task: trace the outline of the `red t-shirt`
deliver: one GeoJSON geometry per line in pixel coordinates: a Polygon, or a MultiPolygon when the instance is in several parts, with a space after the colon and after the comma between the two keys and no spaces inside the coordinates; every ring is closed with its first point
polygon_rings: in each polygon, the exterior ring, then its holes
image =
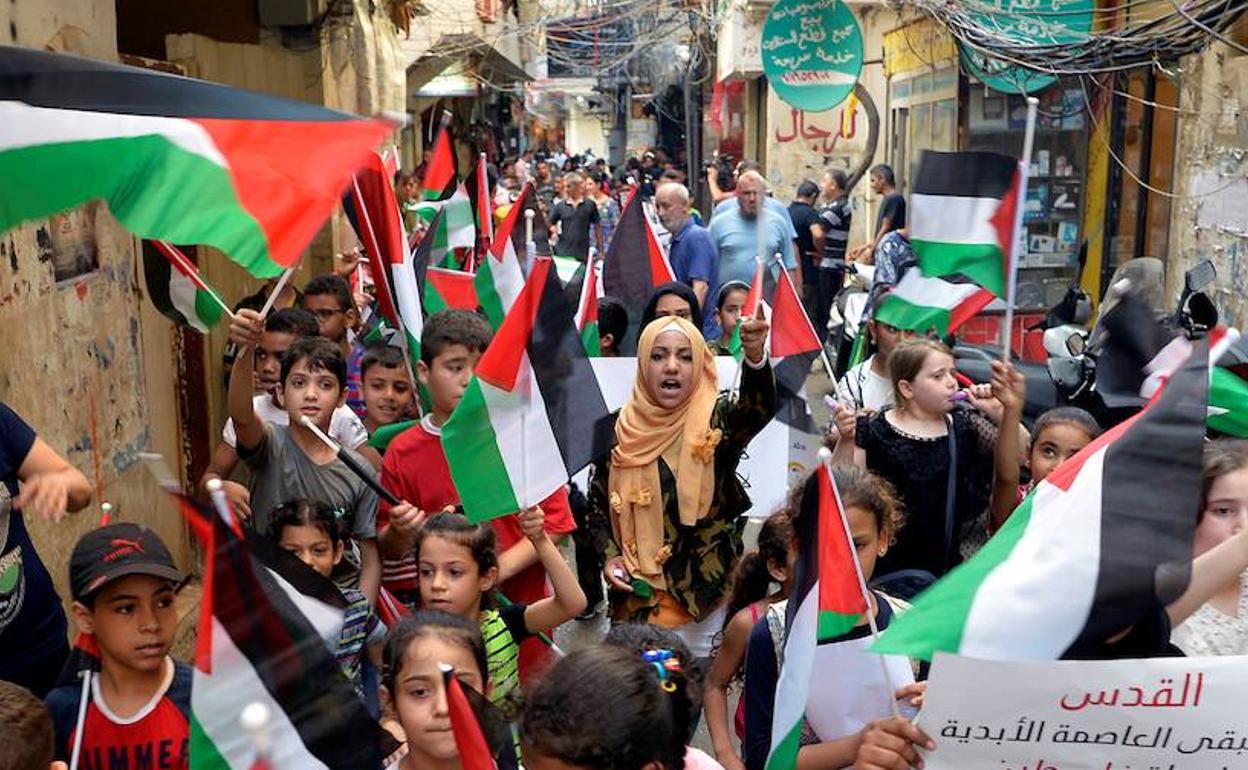
{"type": "MultiPolygon", "coordinates": [[[[79,767],[83,770],[106,770],[117,767],[163,770],[187,770],[189,763],[188,755],[190,696],[192,671],[188,665],[171,662],[169,679],[151,701],[127,720],[111,714],[99,693],[98,675],[93,679],[91,696],[86,713],[79,767]]],[[[56,755],[58,759],[69,760],[77,728],[77,712],[82,685],[74,684],[54,689],[47,697],[46,704],[52,717],[57,738],[56,755]]]]}
{"type": "MultiPolygon", "coordinates": [[[[423,510],[432,512],[460,503],[440,441],[440,432],[426,419],[396,437],[387,448],[381,472],[381,484],[400,498],[423,510]]],[[[540,564],[535,564],[501,584],[502,592],[515,603],[531,603],[546,596],[545,572],[540,564]]],[[[562,488],[540,503],[545,515],[545,529],[555,539],[576,529],[571,513],[566,489],[562,488]]],[[[383,585],[395,592],[418,590],[418,574],[416,560],[414,554],[399,560],[383,559],[383,585]]],[[[508,516],[490,521],[496,535],[498,554],[519,543],[523,536],[516,516],[508,516]]],[[[380,534],[389,524],[389,505],[382,500],[378,510],[377,529],[380,534]]]]}

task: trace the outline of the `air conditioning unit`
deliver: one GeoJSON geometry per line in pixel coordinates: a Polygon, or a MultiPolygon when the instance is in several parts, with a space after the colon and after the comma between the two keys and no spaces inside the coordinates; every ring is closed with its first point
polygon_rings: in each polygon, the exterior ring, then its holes
{"type": "Polygon", "coordinates": [[[300,26],[308,26],[323,16],[330,0],[258,0],[259,18],[261,25],[269,27],[300,26]]]}

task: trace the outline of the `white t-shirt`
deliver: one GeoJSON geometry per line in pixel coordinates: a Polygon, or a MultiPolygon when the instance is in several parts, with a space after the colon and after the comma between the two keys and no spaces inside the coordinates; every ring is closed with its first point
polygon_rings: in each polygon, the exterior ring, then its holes
{"type": "MultiPolygon", "coordinates": [[[[360,418],[347,406],[343,405],[335,409],[331,419],[329,434],[339,444],[353,450],[362,446],[369,440],[368,432],[360,418]]],[[[289,414],[268,394],[261,394],[253,398],[254,411],[264,422],[284,426],[289,426],[289,414]]],[[[236,447],[236,434],[232,419],[228,419],[222,431],[222,440],[231,447],[236,447]]]]}
{"type": "Polygon", "coordinates": [[[852,405],[856,410],[865,409],[878,411],[884,407],[893,405],[893,393],[891,380],[876,373],[871,368],[875,356],[872,356],[859,364],[849,369],[837,384],[836,393],[837,400],[843,404],[852,405]]]}

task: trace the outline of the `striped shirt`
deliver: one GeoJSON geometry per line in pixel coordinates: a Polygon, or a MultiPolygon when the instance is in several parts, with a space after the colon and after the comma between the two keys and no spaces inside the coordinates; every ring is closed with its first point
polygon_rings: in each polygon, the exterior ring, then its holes
{"type": "Polygon", "coordinates": [[[831,260],[843,260],[846,255],[852,220],[852,208],[848,197],[842,197],[826,205],[820,212],[821,225],[824,229],[824,255],[818,267],[825,268],[833,268],[838,266],[831,260]]]}
{"type": "Polygon", "coordinates": [[[509,721],[518,715],[522,702],[519,672],[519,644],[531,636],[525,624],[524,616],[527,604],[511,604],[498,609],[487,610],[482,613],[480,624],[485,643],[491,688],[490,699],[509,721]]]}
{"type": "Polygon", "coordinates": [[[384,640],[386,628],[380,621],[363,593],[354,589],[346,589],[341,591],[348,604],[344,613],[343,625],[334,652],[335,658],[344,675],[351,683],[360,697],[365,698],[361,673],[361,664],[365,649],[369,645],[379,643],[384,640]]]}

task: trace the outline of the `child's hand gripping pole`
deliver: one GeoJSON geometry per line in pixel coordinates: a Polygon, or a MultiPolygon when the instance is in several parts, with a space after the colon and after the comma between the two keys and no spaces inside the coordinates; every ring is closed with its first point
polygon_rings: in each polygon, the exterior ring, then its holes
{"type": "Polygon", "coordinates": [[[402,505],[402,501],[389,491],[384,488],[368,470],[357,460],[348,453],[343,451],[342,447],[318,427],[306,414],[300,417],[301,424],[315,435],[333,451],[337,457],[341,461],[371,489],[380,497],[392,506],[402,505]]]}

